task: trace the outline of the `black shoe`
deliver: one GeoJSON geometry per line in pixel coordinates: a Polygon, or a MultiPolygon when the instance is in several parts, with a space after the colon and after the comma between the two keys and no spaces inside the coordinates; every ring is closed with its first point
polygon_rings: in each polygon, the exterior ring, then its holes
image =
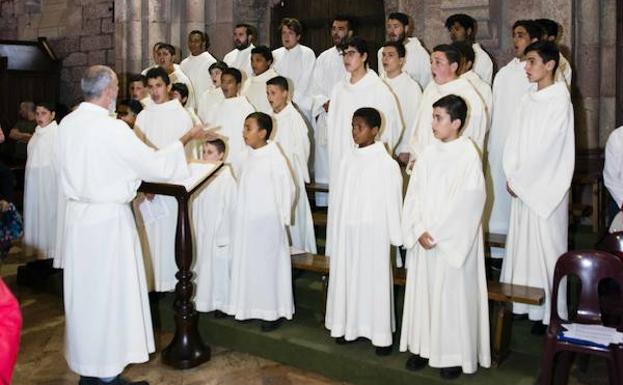
{"type": "Polygon", "coordinates": [[[273,321],[266,321],[262,320],[261,323],[261,331],[264,332],[270,332],[279,328],[281,324],[283,319],[281,317],[280,319],[273,321]]]}
{"type": "Polygon", "coordinates": [[[346,340],[345,337],[339,337],[335,339],[335,343],[339,345],[344,345],[349,344],[355,342],[355,340],[351,341],[346,340]]]}
{"type": "Polygon", "coordinates": [[[119,376],[116,377],[113,381],[109,382],[105,382],[98,378],[94,377],[87,377],[81,376],[79,381],[79,385],[148,385],[150,384],[146,381],[131,382],[126,380],[119,376]]]}
{"type": "Polygon", "coordinates": [[[415,354],[411,354],[407,361],[405,366],[407,370],[413,371],[417,371],[422,369],[426,367],[428,363],[428,359],[427,359],[415,354]]]}
{"type": "Polygon", "coordinates": [[[379,347],[375,347],[375,354],[378,356],[387,356],[391,355],[392,351],[392,346],[390,345],[391,346],[379,347]]]}
{"type": "Polygon", "coordinates": [[[527,320],[528,318],[528,314],[513,314],[512,316],[512,320],[514,321],[527,320]]]}
{"type": "Polygon", "coordinates": [[[462,373],[462,368],[457,366],[456,367],[452,367],[444,368],[440,369],[440,377],[445,380],[452,380],[458,378],[462,373]]]}
{"type": "Polygon", "coordinates": [[[531,329],[531,333],[532,335],[543,336],[545,333],[547,329],[547,325],[544,324],[540,321],[534,321],[531,329]]]}
{"type": "Polygon", "coordinates": [[[213,315],[215,319],[219,319],[226,318],[227,316],[227,314],[219,310],[215,310],[213,314],[213,315]]]}
{"type": "Polygon", "coordinates": [[[150,384],[146,381],[143,381],[131,382],[122,378],[120,376],[115,379],[115,380],[108,384],[113,385],[148,385],[150,384]]]}

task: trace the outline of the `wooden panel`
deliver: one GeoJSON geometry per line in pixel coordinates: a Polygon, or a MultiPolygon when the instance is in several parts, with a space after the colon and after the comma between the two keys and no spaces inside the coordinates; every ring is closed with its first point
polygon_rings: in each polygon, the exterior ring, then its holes
{"type": "Polygon", "coordinates": [[[490,300],[502,302],[515,302],[533,305],[541,305],[544,300],[544,293],[543,289],[525,286],[508,284],[495,281],[488,281],[488,295],[490,300]]]}

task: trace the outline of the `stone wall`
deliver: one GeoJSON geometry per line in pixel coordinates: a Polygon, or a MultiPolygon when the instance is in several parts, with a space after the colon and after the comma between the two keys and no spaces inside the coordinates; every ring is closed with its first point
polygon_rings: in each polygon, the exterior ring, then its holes
{"type": "Polygon", "coordinates": [[[114,1],[108,0],[3,0],[0,10],[0,39],[21,40],[35,40],[39,37],[46,37],[55,53],[63,62],[61,77],[61,102],[71,106],[80,100],[79,81],[85,68],[90,65],[97,64],[114,65],[113,40],[114,27],[113,20],[114,1]]]}

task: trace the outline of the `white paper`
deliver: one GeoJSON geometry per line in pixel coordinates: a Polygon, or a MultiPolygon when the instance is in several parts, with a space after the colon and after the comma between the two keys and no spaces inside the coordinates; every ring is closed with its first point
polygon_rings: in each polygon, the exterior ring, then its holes
{"type": "Polygon", "coordinates": [[[623,343],[623,333],[619,332],[614,328],[606,327],[602,325],[580,324],[572,323],[563,325],[563,326],[567,330],[562,332],[564,337],[571,338],[591,342],[601,345],[607,346],[610,344],[616,344],[623,343]]]}
{"type": "Polygon", "coordinates": [[[190,176],[186,178],[179,180],[172,180],[168,183],[178,185],[183,185],[189,192],[203,180],[213,172],[220,163],[213,163],[193,162],[188,165],[190,176]]]}

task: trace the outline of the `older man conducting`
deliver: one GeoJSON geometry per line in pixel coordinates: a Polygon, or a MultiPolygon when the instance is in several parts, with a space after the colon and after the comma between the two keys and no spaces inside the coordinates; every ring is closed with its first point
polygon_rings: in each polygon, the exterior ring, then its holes
{"type": "Polygon", "coordinates": [[[147,382],[128,382],[119,376],[127,364],[147,361],[149,353],[154,351],[154,342],[141,248],[129,202],[133,199],[142,180],[161,181],[185,177],[189,174],[183,145],[193,139],[205,139],[209,134],[196,126],[174,143],[158,151],[150,148],[138,139],[125,123],[111,117],[118,91],[118,77],[108,66],[90,66],[80,82],[85,101],[62,121],[58,132],[60,179],[64,195],[68,198],[63,246],[65,263],[64,278],[64,300],[66,316],[65,356],[71,370],[81,375],[79,385],[102,384],[147,384],[147,382]]]}

